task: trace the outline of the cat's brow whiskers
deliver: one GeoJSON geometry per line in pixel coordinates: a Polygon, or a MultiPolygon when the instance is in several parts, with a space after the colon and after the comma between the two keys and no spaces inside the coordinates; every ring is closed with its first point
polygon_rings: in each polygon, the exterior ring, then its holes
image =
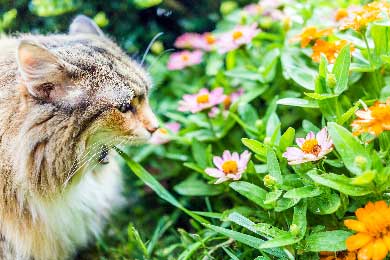
{"type": "Polygon", "coordinates": [[[153,37],[149,44],[148,45],[142,57],[141,61],[140,63],[142,67],[144,63],[147,55],[149,53],[150,49],[154,43],[160,36],[164,34],[165,33],[161,32],[159,33],[153,37]]]}
{"type": "Polygon", "coordinates": [[[150,71],[153,67],[166,53],[172,52],[176,49],[171,49],[173,48],[169,49],[168,49],[159,54],[154,60],[152,64],[151,65],[147,67],[147,71],[150,71]]]}

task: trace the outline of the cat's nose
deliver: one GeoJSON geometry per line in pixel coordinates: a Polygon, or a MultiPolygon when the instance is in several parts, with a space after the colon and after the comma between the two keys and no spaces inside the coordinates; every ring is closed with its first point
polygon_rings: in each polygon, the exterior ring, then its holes
{"type": "Polygon", "coordinates": [[[148,130],[146,131],[149,131],[152,135],[158,128],[158,126],[149,126],[145,128],[148,130]]]}

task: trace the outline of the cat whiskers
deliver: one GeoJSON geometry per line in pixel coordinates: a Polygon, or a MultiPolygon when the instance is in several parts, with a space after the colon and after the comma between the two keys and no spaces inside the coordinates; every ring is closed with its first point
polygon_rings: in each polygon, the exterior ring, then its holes
{"type": "MultiPolygon", "coordinates": [[[[99,157],[101,153],[101,149],[100,149],[104,144],[109,149],[113,148],[111,147],[117,142],[115,141],[121,137],[116,137],[111,140],[102,140],[97,142],[93,144],[89,147],[87,152],[83,155],[79,162],[77,162],[77,160],[73,162],[72,166],[68,173],[66,175],[68,176],[63,185],[64,187],[65,188],[70,180],[80,169],[84,167],[88,167],[88,165],[91,161],[95,160],[99,157]],[[92,156],[90,153],[93,152],[92,156]]],[[[98,164],[98,161],[95,163],[98,164]]]]}
{"type": "Polygon", "coordinates": [[[153,37],[149,44],[148,45],[142,57],[142,59],[140,63],[142,67],[143,65],[147,55],[149,52],[152,46],[159,37],[165,33],[161,32],[159,33],[153,37]]]}
{"type": "Polygon", "coordinates": [[[112,149],[115,145],[116,146],[126,145],[132,141],[134,141],[130,138],[124,138],[119,136],[111,140],[102,140],[91,145],[91,149],[87,153],[80,162],[77,168],[72,168],[70,171],[69,175],[65,181],[63,185],[63,189],[65,189],[69,182],[72,178],[80,169],[84,167],[88,167],[91,171],[92,170],[99,164],[99,160],[96,160],[100,157],[101,153],[100,149],[94,153],[90,156],[88,156],[89,153],[93,150],[94,150],[92,147],[96,147],[100,145],[104,145],[107,147],[108,151],[112,149]],[[118,143],[115,141],[119,139],[123,139],[118,143]],[[90,162],[95,162],[92,166],[88,164],[92,163],[90,162]],[[83,159],[88,158],[85,160],[83,159]]]}

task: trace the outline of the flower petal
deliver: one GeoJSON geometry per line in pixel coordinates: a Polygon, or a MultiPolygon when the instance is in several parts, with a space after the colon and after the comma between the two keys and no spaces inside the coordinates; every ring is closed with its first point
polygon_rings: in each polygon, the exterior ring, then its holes
{"type": "Polygon", "coordinates": [[[350,229],[359,232],[363,232],[367,231],[364,222],[363,222],[356,220],[351,219],[347,219],[343,221],[345,225],[346,226],[350,229]]]}
{"type": "Polygon", "coordinates": [[[222,156],[224,161],[231,160],[232,158],[231,154],[229,150],[226,150],[224,151],[222,156]]]}
{"type": "Polygon", "coordinates": [[[220,178],[213,184],[219,184],[228,180],[229,180],[229,178],[225,176],[224,176],[220,178]]]}
{"type": "Polygon", "coordinates": [[[213,162],[216,167],[220,169],[222,169],[223,160],[222,158],[218,156],[214,156],[213,158],[213,162]]]}
{"type": "Polygon", "coordinates": [[[373,253],[373,242],[370,242],[358,251],[358,259],[361,260],[371,260],[373,253]]]}
{"type": "Polygon", "coordinates": [[[305,142],[305,138],[296,138],[296,142],[299,147],[302,148],[303,143],[305,142]]]}
{"type": "Polygon", "coordinates": [[[372,259],[375,260],[380,260],[385,259],[386,256],[388,252],[388,250],[384,241],[380,238],[379,238],[374,241],[372,249],[373,251],[372,259]]]}
{"type": "Polygon", "coordinates": [[[311,131],[307,134],[306,139],[307,140],[316,138],[315,137],[315,136],[314,132],[311,131]]]}
{"type": "Polygon", "coordinates": [[[356,234],[351,236],[347,238],[346,243],[347,247],[349,251],[354,251],[365,246],[366,245],[370,242],[371,242],[373,238],[368,234],[366,233],[358,233],[356,234]]]}
{"type": "Polygon", "coordinates": [[[225,176],[225,174],[221,171],[215,168],[206,168],[205,171],[205,173],[212,177],[219,178],[225,176]]]}

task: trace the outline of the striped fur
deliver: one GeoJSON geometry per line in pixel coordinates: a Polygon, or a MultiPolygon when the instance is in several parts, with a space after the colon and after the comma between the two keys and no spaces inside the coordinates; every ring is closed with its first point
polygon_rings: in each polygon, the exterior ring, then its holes
{"type": "Polygon", "coordinates": [[[38,260],[65,259],[71,258],[77,248],[86,245],[92,237],[98,235],[110,213],[121,201],[121,183],[120,170],[114,161],[107,165],[99,165],[97,161],[103,145],[110,147],[118,144],[141,143],[148,139],[156,127],[157,121],[148,105],[147,96],[151,83],[145,71],[133,61],[112,41],[103,35],[97,27],[86,17],[78,17],[72,25],[70,35],[21,35],[17,37],[5,37],[0,40],[0,231],[0,259],[34,259],[38,260]],[[116,108],[124,101],[131,101],[137,112],[122,113],[116,108]]]}

